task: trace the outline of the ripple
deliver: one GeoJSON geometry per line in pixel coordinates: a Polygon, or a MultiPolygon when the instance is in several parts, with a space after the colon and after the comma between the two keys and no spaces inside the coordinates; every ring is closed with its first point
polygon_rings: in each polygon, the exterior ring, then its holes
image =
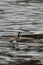
{"type": "Polygon", "coordinates": [[[35,3],[29,2],[26,6],[26,3],[22,4],[24,3],[20,3],[16,4],[16,2],[15,4],[16,0],[5,0],[7,1],[3,0],[0,0],[0,64],[5,64],[3,65],[7,64],[9,65],[13,64],[18,65],[18,64],[21,65],[21,64],[23,65],[27,64],[28,65],[30,62],[30,65],[34,64],[32,65],[38,65],[42,64],[43,65],[43,39],[38,40],[40,39],[29,38],[25,37],[21,39],[23,40],[18,43],[19,44],[17,49],[16,45],[15,43],[15,48],[12,48],[12,43],[10,43],[10,38],[11,40],[12,36],[17,35],[20,30],[21,34],[26,35],[30,34],[29,35],[31,34],[32,36],[32,34],[35,35],[39,34],[37,35],[43,34],[43,3],[35,3]]]}

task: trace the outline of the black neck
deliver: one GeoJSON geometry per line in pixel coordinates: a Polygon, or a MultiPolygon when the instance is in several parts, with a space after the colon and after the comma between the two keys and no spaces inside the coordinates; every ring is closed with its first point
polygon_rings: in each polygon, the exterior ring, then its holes
{"type": "Polygon", "coordinates": [[[18,37],[20,37],[20,31],[18,34],[18,37]]]}

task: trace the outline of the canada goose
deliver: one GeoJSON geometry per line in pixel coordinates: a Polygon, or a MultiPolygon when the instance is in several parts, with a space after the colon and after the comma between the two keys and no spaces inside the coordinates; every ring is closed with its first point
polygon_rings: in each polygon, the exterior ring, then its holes
{"type": "Polygon", "coordinates": [[[15,42],[18,48],[18,43],[21,39],[20,33],[19,31],[18,35],[13,37],[10,41],[10,43],[13,43],[13,49],[15,47],[14,44],[15,42]]]}
{"type": "MultiPolygon", "coordinates": [[[[28,4],[31,0],[17,0],[16,2],[17,4],[22,3],[25,3],[27,6],[28,4]]],[[[21,4],[23,5],[25,4],[21,4]]]]}

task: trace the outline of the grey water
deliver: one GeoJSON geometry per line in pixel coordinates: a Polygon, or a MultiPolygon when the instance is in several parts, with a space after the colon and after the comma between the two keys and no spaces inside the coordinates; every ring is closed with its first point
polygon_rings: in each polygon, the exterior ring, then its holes
{"type": "MultiPolygon", "coordinates": [[[[22,2],[16,3],[16,0],[0,0],[0,65],[15,65],[13,64],[18,65],[43,65],[43,39],[39,40],[40,39],[29,39],[28,41],[26,40],[23,42],[18,42],[19,46],[18,44],[19,50],[15,49],[17,48],[13,49],[12,47],[12,43],[10,43],[10,39],[12,38],[9,37],[2,37],[5,35],[6,36],[13,35],[11,36],[16,35],[17,35],[19,31],[22,33],[23,33],[27,32],[25,33],[29,32],[29,34],[43,34],[43,2],[39,3],[31,2],[31,1],[27,4],[26,2],[22,2]]],[[[16,48],[16,45],[15,46],[16,48]]]]}

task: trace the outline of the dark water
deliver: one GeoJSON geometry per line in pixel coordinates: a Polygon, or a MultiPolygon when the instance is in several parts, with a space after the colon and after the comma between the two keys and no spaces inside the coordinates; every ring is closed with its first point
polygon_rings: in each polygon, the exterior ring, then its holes
{"type": "MultiPolygon", "coordinates": [[[[0,65],[2,64],[3,65],[15,65],[13,64],[18,65],[43,65],[43,39],[39,40],[40,39],[32,39],[26,40],[23,42],[18,42],[19,46],[19,49],[15,48],[14,50],[12,47],[12,43],[10,43],[10,39],[12,38],[8,37],[3,37],[3,35],[9,35],[7,36],[12,35],[17,35],[19,31],[23,33],[28,32],[30,33],[28,34],[43,34],[43,2],[41,3],[36,3],[30,2],[27,4],[23,2],[21,3],[17,3],[19,4],[15,3],[15,1],[12,2],[12,0],[8,2],[8,1],[1,0],[3,1],[0,0],[0,65]]],[[[15,46],[16,48],[16,45],[15,46]]]]}

